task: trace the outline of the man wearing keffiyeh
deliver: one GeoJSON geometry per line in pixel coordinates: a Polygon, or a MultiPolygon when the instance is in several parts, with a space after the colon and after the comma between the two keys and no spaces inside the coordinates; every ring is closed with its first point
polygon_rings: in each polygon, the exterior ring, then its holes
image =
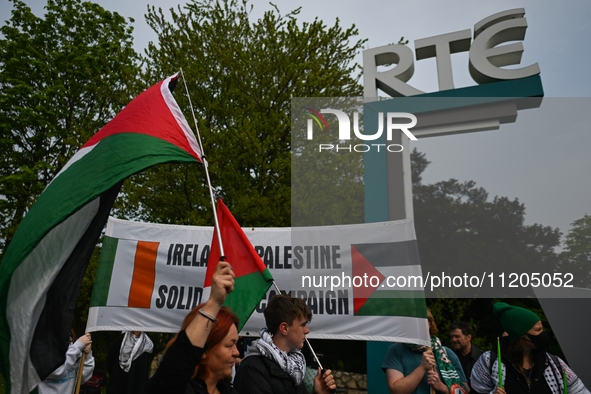
{"type": "MultiPolygon", "coordinates": [[[[288,295],[275,295],[269,302],[264,312],[267,327],[260,330],[260,339],[252,344],[247,355],[240,364],[234,382],[234,387],[242,394],[251,394],[293,393],[297,394],[308,393],[304,383],[306,364],[304,357],[301,351],[305,342],[305,337],[309,332],[307,325],[313,317],[307,305],[302,299],[292,298],[288,295]]],[[[314,393],[327,393],[336,388],[330,369],[321,375],[320,368],[318,374],[314,380],[314,393]]]]}
{"type": "Polygon", "coordinates": [[[384,360],[382,368],[386,374],[388,386],[391,393],[400,394],[430,394],[432,388],[438,393],[448,393],[453,394],[466,393],[467,381],[462,369],[458,358],[452,350],[443,346],[435,335],[438,331],[431,311],[428,310],[429,329],[431,336],[431,348],[417,345],[398,343],[391,345],[384,360]]]}

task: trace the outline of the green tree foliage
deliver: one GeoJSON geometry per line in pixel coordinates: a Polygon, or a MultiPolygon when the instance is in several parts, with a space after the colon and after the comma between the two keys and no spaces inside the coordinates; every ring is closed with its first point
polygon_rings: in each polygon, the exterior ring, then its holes
{"type": "Polygon", "coordinates": [[[4,251],[25,214],[41,192],[67,161],[90,137],[110,120],[136,94],[134,90],[138,73],[138,56],[132,48],[132,28],[122,16],[105,10],[99,5],[79,0],[48,0],[45,16],[37,18],[21,0],[12,0],[14,4],[11,18],[0,30],[3,36],[0,40],[0,133],[1,152],[0,179],[0,250],[4,251]]]}
{"type": "MultiPolygon", "coordinates": [[[[96,132],[112,119],[138,92],[139,57],[132,47],[132,26],[122,16],[105,10],[99,5],[79,0],[48,0],[44,17],[36,17],[23,1],[13,0],[14,6],[11,19],[1,27],[0,50],[0,124],[1,163],[0,168],[0,249],[2,255],[22,219],[39,195],[72,155],[96,132]]],[[[92,258],[77,301],[75,327],[77,333],[83,333],[98,259],[98,249],[92,258]]],[[[110,333],[101,333],[94,337],[94,352],[98,365],[103,368],[110,340],[117,335],[110,333]]]]}
{"type": "MultiPolygon", "coordinates": [[[[444,272],[448,275],[462,275],[467,271],[472,270],[481,276],[483,272],[537,272],[551,272],[558,260],[558,256],[553,249],[559,245],[560,234],[559,230],[537,224],[524,225],[525,206],[517,201],[503,197],[496,197],[490,200],[487,192],[472,181],[462,183],[454,179],[426,185],[422,181],[422,175],[430,163],[423,154],[414,149],[411,156],[413,184],[413,199],[417,239],[423,272],[439,273],[444,272]]],[[[452,347],[448,327],[455,320],[467,321],[475,332],[474,344],[487,351],[504,330],[493,314],[491,305],[500,301],[530,309],[540,316],[545,328],[550,328],[537,299],[499,298],[502,289],[498,288],[494,298],[455,298],[443,297],[427,299],[427,305],[432,309],[439,331],[439,336],[444,344],[452,347]]],[[[561,351],[555,340],[550,350],[561,356],[561,351]]]]}
{"type": "Polygon", "coordinates": [[[490,200],[486,191],[482,188],[476,187],[475,181],[460,182],[454,179],[427,185],[422,183],[421,175],[429,163],[424,156],[415,150],[412,155],[413,173],[413,195],[415,218],[415,225],[422,267],[424,271],[445,272],[453,275],[473,272],[481,277],[484,272],[490,273],[494,269],[496,274],[503,272],[552,272],[559,258],[553,249],[559,245],[560,230],[538,224],[524,225],[525,206],[517,200],[497,196],[490,200]]]}
{"type": "Polygon", "coordinates": [[[564,250],[561,254],[557,272],[567,273],[573,273],[574,279],[571,284],[576,287],[588,288],[591,281],[591,216],[586,214],[585,216],[573,222],[571,229],[566,237],[564,250]]]}
{"type": "MultiPolygon", "coordinates": [[[[360,51],[363,41],[351,41],[357,33],[356,28],[342,29],[338,21],[330,28],[318,19],[310,23],[297,23],[298,9],[282,16],[277,8],[267,12],[259,20],[253,21],[250,13],[253,8],[245,2],[231,0],[190,2],[185,7],[171,10],[172,20],[167,20],[161,10],[150,9],[146,19],[159,36],[157,44],[150,44],[147,53],[147,78],[152,84],[182,68],[185,74],[210,170],[213,185],[240,224],[247,226],[290,226],[290,151],[291,147],[290,98],[297,97],[359,96],[362,90],[358,80],[352,76],[359,66],[353,62],[354,56],[360,51]]],[[[123,187],[129,198],[121,207],[120,215],[154,222],[205,225],[213,224],[202,165],[178,167],[162,165],[132,178],[123,187]]],[[[177,89],[176,98],[188,119],[192,119],[181,81],[177,89]]]]}

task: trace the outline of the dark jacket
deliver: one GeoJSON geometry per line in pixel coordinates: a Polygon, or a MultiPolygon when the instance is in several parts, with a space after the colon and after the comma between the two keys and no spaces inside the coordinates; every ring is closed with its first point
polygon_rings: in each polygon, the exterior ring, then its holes
{"type": "Polygon", "coordinates": [[[553,394],[544,376],[544,372],[549,364],[546,351],[541,351],[537,350],[533,352],[533,365],[529,377],[531,386],[509,355],[509,351],[507,346],[509,342],[508,340],[501,340],[501,361],[506,365],[506,374],[505,389],[507,393],[522,393],[553,394]]]}
{"type": "Polygon", "coordinates": [[[121,345],[125,334],[121,334],[113,344],[108,355],[107,362],[107,366],[110,376],[107,386],[107,394],[129,394],[140,393],[144,391],[148,380],[149,366],[151,359],[151,354],[147,353],[141,354],[137,359],[132,362],[129,372],[125,372],[119,365],[119,357],[121,345]]]}
{"type": "Polygon", "coordinates": [[[297,387],[291,376],[284,372],[275,361],[260,355],[255,343],[249,349],[249,354],[241,363],[237,371],[234,381],[234,385],[240,394],[309,394],[303,381],[297,387]]]}
{"type": "MultiPolygon", "coordinates": [[[[163,393],[172,394],[196,394],[207,393],[207,389],[204,382],[198,379],[190,380],[204,353],[204,349],[192,345],[184,330],[179,333],[176,341],[173,344],[166,352],[160,365],[154,376],[149,380],[146,394],[159,394],[163,393]]],[[[228,380],[224,379],[218,383],[217,387],[222,394],[238,394],[238,392],[233,388],[228,380]]]]}
{"type": "MultiPolygon", "coordinates": [[[[533,365],[530,371],[529,378],[529,382],[509,354],[508,346],[510,342],[508,337],[503,337],[500,342],[501,346],[501,362],[505,367],[504,388],[507,393],[514,394],[528,394],[532,393],[539,394],[553,394],[547,381],[544,376],[544,372],[549,366],[548,354],[543,350],[535,350],[533,353],[533,365]]],[[[489,360],[488,365],[483,365],[491,380],[491,369],[498,356],[495,345],[492,352],[485,357],[483,356],[478,363],[477,369],[481,372],[482,366],[485,360],[489,360]]],[[[482,392],[475,389],[475,393],[483,394],[482,392]]]]}
{"type": "Polygon", "coordinates": [[[454,350],[459,359],[463,369],[465,375],[468,380],[468,384],[470,385],[471,375],[472,370],[474,365],[478,359],[484,352],[484,351],[471,344],[471,351],[468,358],[464,357],[461,352],[454,350]]]}
{"type": "MultiPolygon", "coordinates": [[[[187,386],[186,390],[186,394],[208,394],[207,387],[204,381],[197,379],[191,381],[187,386]]],[[[229,380],[224,379],[218,382],[217,387],[221,394],[239,394],[232,386],[229,380]]]]}

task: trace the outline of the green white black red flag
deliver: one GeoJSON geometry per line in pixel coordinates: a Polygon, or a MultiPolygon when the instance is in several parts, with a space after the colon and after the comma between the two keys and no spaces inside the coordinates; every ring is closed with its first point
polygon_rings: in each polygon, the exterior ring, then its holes
{"type": "Polygon", "coordinates": [[[48,375],[65,361],[68,333],[72,323],[76,297],[91,254],[107,219],[114,200],[124,179],[155,164],[171,162],[188,163],[201,161],[201,151],[193,134],[171,93],[178,79],[176,74],[153,86],[138,96],[79,150],[46,188],[21,223],[6,252],[0,267],[0,370],[7,383],[7,393],[29,393],[48,375]]]}

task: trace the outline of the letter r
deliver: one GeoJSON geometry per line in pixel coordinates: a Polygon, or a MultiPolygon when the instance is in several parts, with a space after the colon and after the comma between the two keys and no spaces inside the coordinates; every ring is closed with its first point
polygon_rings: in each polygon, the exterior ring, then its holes
{"type": "Polygon", "coordinates": [[[412,128],[417,124],[417,120],[416,116],[410,113],[403,113],[387,112],[387,139],[392,141],[392,131],[398,129],[404,132],[405,135],[411,140],[418,140],[408,129],[412,128]],[[412,122],[403,124],[397,123],[393,123],[393,119],[398,119],[401,118],[407,118],[412,122]]]}

